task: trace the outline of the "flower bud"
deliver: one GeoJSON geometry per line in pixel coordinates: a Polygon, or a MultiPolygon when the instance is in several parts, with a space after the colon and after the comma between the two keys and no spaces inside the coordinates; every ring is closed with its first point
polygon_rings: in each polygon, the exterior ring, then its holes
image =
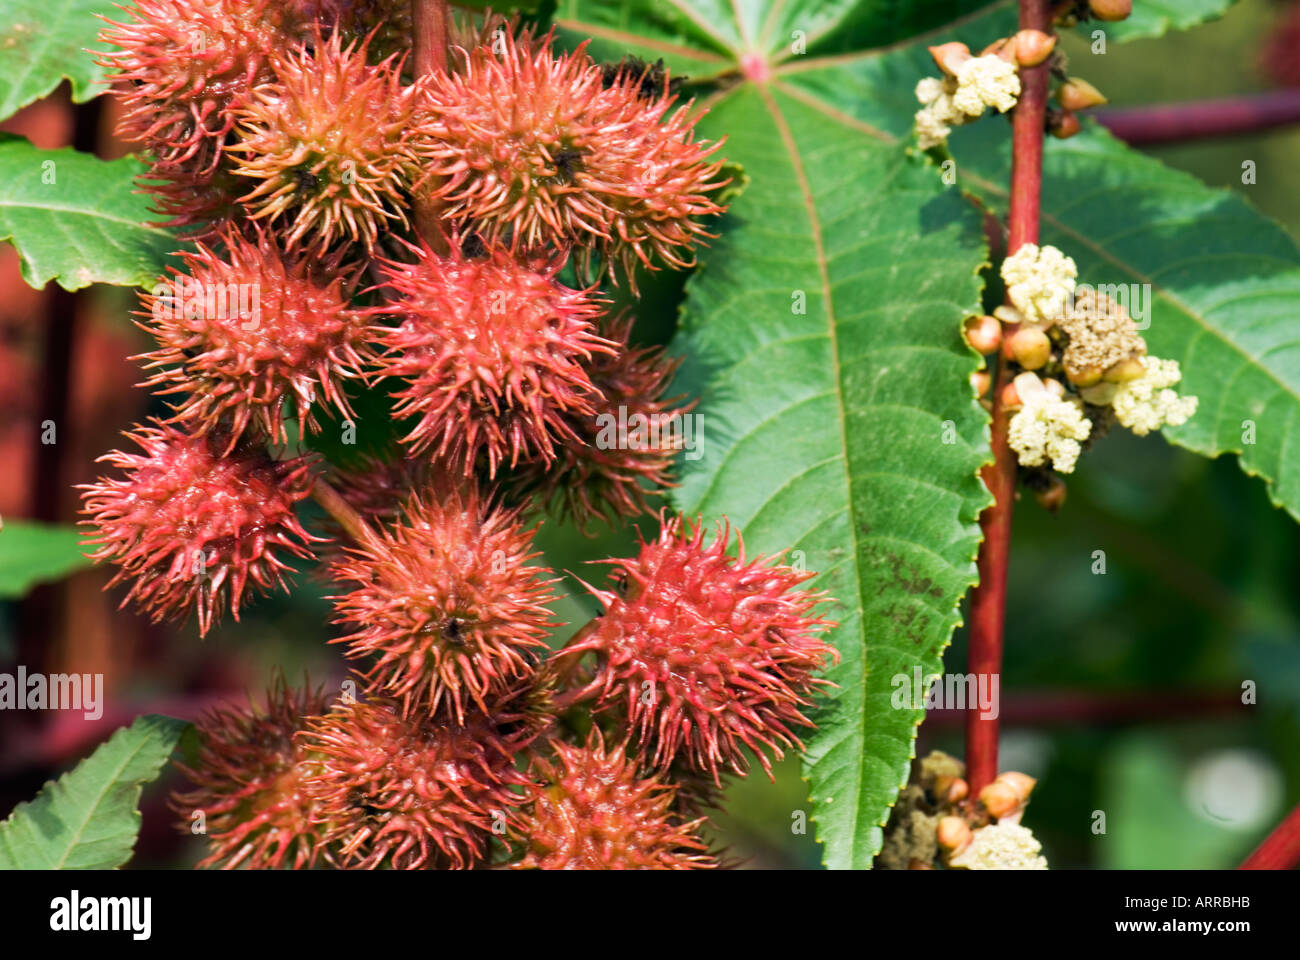
{"type": "Polygon", "coordinates": [[[961,817],[953,816],[942,817],[937,826],[937,842],[943,848],[953,853],[959,852],[969,844],[973,836],[971,829],[961,817]]]}
{"type": "Polygon", "coordinates": [[[979,793],[979,800],[996,820],[1015,812],[1023,803],[1015,788],[999,778],[985,787],[979,793]]]}
{"type": "Polygon", "coordinates": [[[959,67],[973,56],[966,44],[955,41],[928,48],[937,65],[947,74],[955,77],[959,67]]]}
{"type": "Polygon", "coordinates": [[[1081,125],[1076,115],[1068,109],[1063,109],[1049,115],[1049,131],[1051,135],[1059,139],[1066,139],[1075,135],[1081,131],[1081,125]]]}
{"type": "Polygon", "coordinates": [[[1140,357],[1130,356],[1115,363],[1104,372],[1103,379],[1108,382],[1117,384],[1139,379],[1145,372],[1146,368],[1140,357]]]}
{"type": "Polygon", "coordinates": [[[968,795],[969,789],[967,781],[960,777],[942,775],[935,778],[933,786],[933,793],[937,800],[943,803],[954,804],[960,802],[968,795]]]}
{"type": "Polygon", "coordinates": [[[1051,513],[1056,514],[1066,502],[1067,488],[1065,482],[1058,477],[1053,477],[1048,487],[1044,489],[1034,491],[1034,497],[1039,506],[1051,513]]]}
{"type": "Polygon", "coordinates": [[[1036,779],[1022,773],[1014,771],[1001,773],[997,779],[1010,786],[1016,793],[1022,802],[1027,801],[1036,784],[1036,779]]]}
{"type": "Polygon", "coordinates": [[[1080,394],[1086,403],[1096,406],[1106,406],[1112,403],[1118,388],[1118,384],[1114,383],[1101,382],[1094,385],[1081,388],[1080,394]]]}
{"type": "Polygon", "coordinates": [[[1089,6],[1094,17],[1100,20],[1113,22],[1124,20],[1132,13],[1132,0],[1089,0],[1089,6]]]}
{"type": "Polygon", "coordinates": [[[984,397],[990,390],[992,379],[990,373],[986,370],[974,372],[970,377],[970,381],[977,397],[984,397]]]}
{"type": "Polygon", "coordinates": [[[1052,378],[1047,378],[1042,381],[1047,392],[1059,399],[1064,399],[1066,391],[1064,386],[1058,379],[1052,378]]]}
{"type": "Polygon", "coordinates": [[[1043,330],[1030,326],[1024,326],[1010,337],[1010,350],[1015,360],[1027,370],[1036,370],[1046,365],[1051,356],[1051,342],[1043,330]]]}
{"type": "Polygon", "coordinates": [[[1041,393],[1046,389],[1037,374],[1026,372],[1018,375],[1013,379],[1013,384],[1016,388],[1018,396],[1023,400],[1041,393]]]}
{"type": "Polygon", "coordinates": [[[994,309],[993,316],[1005,325],[1018,325],[1024,323],[1025,319],[1023,315],[1014,306],[1003,304],[994,309]]]}
{"type": "Polygon", "coordinates": [[[1016,47],[1015,36],[1002,38],[990,44],[982,50],[980,56],[996,56],[1013,66],[1017,65],[1016,47]]]}
{"type": "Polygon", "coordinates": [[[1075,368],[1067,367],[1065,376],[1077,387],[1089,387],[1101,381],[1103,371],[1096,367],[1075,368]]]}
{"type": "Polygon", "coordinates": [[[1056,44],[1056,36],[1034,29],[1020,30],[1015,36],[1015,45],[1016,58],[1020,66],[1029,67],[1034,67],[1044,62],[1052,53],[1056,44]]]}
{"type": "Polygon", "coordinates": [[[995,352],[1002,340],[1002,331],[1001,324],[992,316],[985,315],[968,317],[964,325],[964,331],[967,342],[978,352],[985,355],[995,352]]]}
{"type": "Polygon", "coordinates": [[[1065,109],[1071,111],[1078,111],[1107,103],[1107,98],[1098,91],[1096,87],[1082,79],[1071,77],[1057,90],[1057,101],[1065,109]]]}
{"type": "Polygon", "coordinates": [[[1014,382],[1006,384],[1001,393],[1001,404],[1004,409],[1011,410],[1015,410],[1024,405],[1014,382]]]}

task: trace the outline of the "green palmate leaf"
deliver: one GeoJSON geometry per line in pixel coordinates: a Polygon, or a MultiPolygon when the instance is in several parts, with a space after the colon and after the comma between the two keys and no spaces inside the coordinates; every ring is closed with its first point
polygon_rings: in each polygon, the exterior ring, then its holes
{"type": "Polygon", "coordinates": [[[0,240],[11,240],[20,254],[23,279],[36,288],[53,278],[66,290],[75,290],[97,282],[131,286],[147,285],[162,273],[164,258],[178,245],[170,231],[142,225],[152,218],[146,197],[136,192],[134,179],[144,169],[137,160],[126,158],[107,162],[71,149],[41,150],[22,138],[0,134],[0,240]]]}
{"type": "Polygon", "coordinates": [[[143,785],[155,779],[189,724],[169,717],[152,715],[139,717],[129,728],[122,728],[71,771],[45,785],[33,801],[20,803],[0,826],[0,869],[116,869],[127,863],[132,853],[142,819],[137,808],[143,785]]]}
{"type": "Polygon", "coordinates": [[[6,0],[0,10],[0,119],[6,118],[25,106],[53,91],[64,78],[70,80],[73,102],[83,102],[101,93],[106,71],[95,63],[90,49],[95,47],[99,31],[104,25],[99,16],[110,17],[121,14],[113,0],[6,0]]]}
{"type": "Polygon", "coordinates": [[[1136,39],[1158,37],[1171,30],[1188,28],[1221,17],[1236,0],[1135,0],[1131,16],[1125,20],[1112,23],[1091,22],[1080,28],[1088,31],[1103,28],[1109,37],[1122,42],[1136,39]]]}
{"type": "MultiPolygon", "coordinates": [[[[567,3],[557,15],[573,41],[595,33],[605,45],[600,56],[663,56],[699,73],[730,74],[730,82],[705,95],[711,111],[699,128],[707,138],[728,137],[725,154],[742,165],[750,181],[719,225],[720,233],[689,282],[676,351],[686,356],[679,385],[699,397],[704,440],[700,460],[686,461],[678,501],[685,513],[728,518],[743,531],[750,551],[790,550],[837,600],[831,639],[843,657],[829,676],[839,685],[815,716],[819,729],[808,738],[806,769],[828,866],[869,867],[897,791],[907,776],[920,709],[895,708],[893,677],[935,672],[958,618],[957,603],[976,577],[977,517],[989,498],[976,473],[987,457],[987,417],[973,401],[967,379],[979,363],[959,337],[961,318],[979,307],[978,270],[986,256],[976,210],[894,140],[846,116],[823,96],[777,81],[753,82],[797,60],[810,78],[834,69],[843,53],[816,58],[795,53],[785,39],[793,24],[806,24],[812,49],[875,23],[879,42],[897,41],[909,28],[888,15],[897,3],[676,3],[645,5],[567,3]]],[[[857,95],[884,95],[874,85],[857,95]]]]}
{"type": "Polygon", "coordinates": [[[90,565],[90,561],[83,555],[79,544],[82,534],[75,527],[50,525],[8,520],[0,531],[0,598],[10,599],[22,597],[35,585],[59,579],[76,570],[90,565]]]}

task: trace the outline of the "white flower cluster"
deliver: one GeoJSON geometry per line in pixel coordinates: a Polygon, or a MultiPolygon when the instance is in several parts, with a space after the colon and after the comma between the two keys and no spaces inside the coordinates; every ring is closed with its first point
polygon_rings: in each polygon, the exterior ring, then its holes
{"type": "Polygon", "coordinates": [[[986,107],[992,107],[1003,113],[1014,107],[1021,90],[1021,84],[1015,66],[995,54],[972,58],[961,64],[957,71],[957,89],[953,96],[953,106],[972,117],[980,116],[986,107]]]}
{"type": "Polygon", "coordinates": [[[1014,106],[1021,90],[1020,82],[1015,66],[995,55],[968,58],[957,67],[955,76],[926,77],[917,84],[916,95],[922,106],[914,118],[919,148],[927,149],[945,143],[952,127],[968,123],[982,115],[989,106],[1005,113],[1014,106]]]}
{"type": "Polygon", "coordinates": [[[1183,424],[1197,411],[1198,397],[1180,397],[1171,387],[1181,380],[1181,371],[1177,361],[1146,356],[1141,359],[1146,370],[1141,377],[1118,385],[1111,403],[1118,422],[1140,437],[1165,425],[1178,426],[1183,424]]]}
{"type": "Polygon", "coordinates": [[[1008,297],[1025,322],[1049,326],[1061,316],[1071,301],[1078,274],[1075,262],[1055,247],[1048,245],[1042,247],[1026,242],[1002,262],[1001,275],[1007,287],[1008,297]]]}
{"type": "Polygon", "coordinates": [[[1047,860],[1041,854],[1041,845],[1029,829],[1018,823],[1000,821],[974,830],[970,845],[950,859],[949,866],[977,870],[1001,869],[1006,870],[1048,870],[1047,860]]]}
{"type": "Polygon", "coordinates": [[[1082,413],[1081,405],[1077,401],[1063,399],[1045,389],[1031,391],[1024,389],[1024,385],[1018,377],[1017,387],[1023,391],[1022,406],[1012,417],[1008,426],[1008,443],[1016,453],[1019,463],[1026,466],[1041,466],[1050,461],[1052,468],[1059,473],[1071,473],[1082,450],[1081,443],[1089,437],[1092,424],[1082,413]]]}

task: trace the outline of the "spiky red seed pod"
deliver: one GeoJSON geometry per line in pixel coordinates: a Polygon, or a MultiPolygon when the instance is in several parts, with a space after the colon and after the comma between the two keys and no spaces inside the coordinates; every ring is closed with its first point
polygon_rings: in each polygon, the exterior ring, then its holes
{"type": "Polygon", "coordinates": [[[446,701],[459,721],[470,704],[487,711],[487,700],[532,674],[549,629],[557,625],[548,606],[555,598],[546,568],[528,563],[540,555],[532,546],[532,531],[524,528],[518,510],[496,506],[476,493],[452,488],[413,496],[406,502],[404,521],[380,531],[373,540],[353,546],[330,570],[334,579],[357,586],[334,597],[337,623],[355,627],[355,631],[332,642],[347,644],[349,658],[377,658],[366,676],[375,689],[402,701],[404,710],[435,711],[446,701]]]}
{"type": "Polygon", "coordinates": [[[97,62],[115,72],[109,78],[125,109],[117,132],[126,140],[144,144],[145,151],[159,160],[198,172],[210,172],[220,160],[222,144],[232,125],[230,108],[241,101],[251,86],[268,77],[267,61],[270,51],[281,46],[298,29],[283,4],[271,0],[134,0],[128,24],[105,20],[110,25],[100,33],[100,40],[119,49],[101,54],[97,62]]]}
{"type": "Polygon", "coordinates": [[[543,782],[534,788],[523,827],[527,853],[514,868],[556,870],[661,869],[672,870],[705,869],[718,865],[697,833],[705,818],[684,822],[674,813],[675,787],[654,776],[642,779],[622,744],[607,750],[598,729],[594,728],[584,747],[553,741],[557,763],[539,756],[532,763],[543,782]]]}
{"type": "Polygon", "coordinates": [[[364,378],[364,366],[375,357],[367,341],[369,324],[365,314],[349,307],[350,280],[335,261],[322,263],[299,254],[283,254],[261,229],[254,242],[229,229],[221,236],[226,250],[220,255],[200,243],[194,253],[182,252],[186,271],[170,268],[171,277],[141,297],[149,321],[138,324],[157,339],[161,347],[138,357],[152,373],[142,386],[161,387],[161,395],[182,394],[173,422],[187,421],[201,431],[229,427],[227,443],[234,446],[251,424],[271,439],[286,442],[285,419],[296,415],[312,433],[321,429],[315,413],[320,407],[349,419],[355,418],[343,387],[346,380],[364,378]]]}
{"type": "Polygon", "coordinates": [[[418,180],[427,142],[413,120],[419,87],[401,85],[399,60],[393,56],[377,65],[368,65],[366,43],[344,44],[340,33],[272,55],[273,80],[259,84],[234,110],[237,141],[227,148],[233,174],[249,179],[251,189],[240,199],[252,219],[275,224],[287,249],[302,242],[313,249],[323,249],[345,237],[371,250],[381,229],[393,224],[406,225],[407,193],[418,180]]]}
{"type": "Polygon", "coordinates": [[[355,464],[340,468],[330,476],[330,482],[343,498],[368,521],[387,523],[400,520],[404,504],[411,494],[428,488],[432,483],[448,483],[448,478],[438,466],[425,458],[406,458],[397,453],[391,457],[363,455],[355,464]]]}
{"type": "Polygon", "coordinates": [[[197,766],[177,765],[196,787],[192,792],[174,792],[169,805],[183,818],[178,827],[190,834],[197,812],[203,817],[210,853],[196,866],[251,869],[310,868],[321,858],[331,860],[331,853],[321,841],[323,833],[313,801],[301,782],[313,766],[293,738],[308,716],[324,713],[328,705],[321,689],[291,690],[282,676],[278,676],[268,692],[266,710],[222,704],[212,708],[196,723],[199,747],[197,766]]]}
{"type": "Polygon", "coordinates": [[[207,239],[217,236],[226,229],[245,224],[247,220],[244,209],[237,201],[245,189],[243,181],[221,166],[211,170],[199,170],[195,164],[154,161],[137,182],[152,199],[151,210],[163,218],[152,225],[175,229],[183,234],[187,240],[207,239]]]}
{"type": "Polygon", "coordinates": [[[629,315],[613,323],[608,337],[618,345],[616,354],[596,354],[586,366],[597,394],[592,415],[568,417],[574,437],[559,445],[554,463],[530,465],[512,477],[516,491],[537,491],[543,503],[572,518],[585,532],[593,520],[638,516],[650,510],[647,500],[676,486],[672,476],[673,461],[685,438],[683,427],[695,402],[682,404],[682,397],[664,398],[664,394],[680,361],[666,356],[660,348],[631,348],[628,343],[634,321],[629,315]]]}
{"type": "Polygon", "coordinates": [[[294,514],[294,505],[309,495],[313,481],[307,458],[276,461],[252,448],[238,448],[224,456],[225,440],[219,433],[196,434],[159,423],[124,434],[144,449],[144,455],[114,451],[100,458],[126,471],[125,479],[104,478],[83,487],[84,513],[92,518],[81,522],[96,531],[86,542],[99,546],[90,556],[95,561],[107,560],[121,566],[109,585],[134,580],[123,604],[132,600],[156,622],[166,618],[183,619],[196,610],[201,634],[205,635],[227,601],[236,621],[249,588],[262,592],[286,588],[284,557],[313,558],[308,544],[320,540],[305,531],[294,514]]]}
{"type": "Polygon", "coordinates": [[[585,259],[593,250],[611,263],[619,260],[630,271],[637,261],[650,265],[655,258],[679,268],[693,263],[691,248],[709,233],[695,218],[722,212],[707,195],[726,183],[715,179],[722,164],[709,158],[721,145],[694,141],[694,121],[687,105],[669,113],[676,98],[664,87],[653,98],[643,96],[642,75],[630,69],[609,75],[580,48],[570,53],[553,53],[550,34],[540,40],[502,30],[469,51],[461,51],[461,64],[431,80],[421,125],[436,142],[430,190],[444,205],[444,216],[470,223],[490,241],[508,240],[515,248],[576,247],[585,259]]]}
{"type": "Polygon", "coordinates": [[[744,747],[753,751],[771,777],[767,749],[780,759],[784,747],[802,747],[792,727],[812,725],[802,711],[817,688],[828,683],[814,674],[838,655],[819,635],[830,623],[813,613],[824,593],[795,589],[813,575],[760,556],[746,562],[742,540],[735,560],[726,553],[731,528],[723,527],[707,547],[703,526],[678,517],[666,520],[657,539],[643,544],[638,558],[614,561],[622,593],[593,590],[606,609],[556,657],[596,653],[599,667],[590,685],[600,710],[622,703],[629,726],[636,733],[648,766],[664,769],[677,758],[718,781],[722,766],[744,774],[747,764],[744,747]]]}
{"type": "Polygon", "coordinates": [[[555,459],[557,442],[575,438],[569,417],[593,415],[596,392],[583,365],[596,353],[613,353],[614,344],[598,336],[593,321],[600,316],[600,304],[589,292],[569,289],[555,279],[559,264],[525,264],[498,247],[479,257],[467,257],[454,241],[447,256],[437,254],[422,244],[413,264],[380,260],[396,303],[374,311],[400,317],[398,327],[377,327],[372,334],[388,350],[377,365],[379,374],[408,381],[403,389],[392,395],[400,401],[394,408],[396,416],[420,418],[404,439],[416,454],[428,450],[468,475],[483,458],[492,477],[501,464],[555,459]]]}
{"type": "MultiPolygon", "coordinates": [[[[369,50],[372,59],[380,59],[409,50],[411,46],[411,13],[409,0],[286,0],[297,23],[319,25],[325,33],[335,29],[348,41],[369,39],[369,50]]],[[[301,39],[310,39],[308,31],[304,31],[301,39]]]]}
{"type": "Polygon", "coordinates": [[[382,698],[340,705],[323,717],[313,719],[299,738],[303,747],[322,759],[319,771],[305,782],[318,802],[321,821],[329,825],[326,840],[335,845],[345,865],[363,868],[417,869],[434,867],[469,868],[485,858],[492,835],[503,836],[523,798],[511,788],[527,784],[527,777],[514,768],[513,758],[537,733],[504,706],[491,715],[471,713],[462,726],[448,712],[403,714],[398,703],[382,698]]]}

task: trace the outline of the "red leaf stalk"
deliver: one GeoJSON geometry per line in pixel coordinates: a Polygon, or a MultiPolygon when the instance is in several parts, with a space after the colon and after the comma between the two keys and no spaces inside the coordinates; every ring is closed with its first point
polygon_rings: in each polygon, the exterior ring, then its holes
{"type": "MultiPolygon", "coordinates": [[[[980,675],[1001,673],[1006,586],[1017,463],[1007,441],[1008,414],[1001,401],[1003,389],[1010,379],[1009,364],[1000,361],[992,396],[992,447],[995,462],[983,471],[984,480],[996,502],[980,518],[984,539],[978,560],[979,584],[972,596],[968,671],[980,675]]],[[[1049,67],[1046,63],[1038,67],[1020,69],[1021,94],[1012,117],[1013,155],[1007,253],[1012,254],[1023,244],[1038,242],[1043,140],[1048,91],[1049,67]]],[[[966,750],[967,778],[973,795],[997,777],[998,719],[981,717],[979,709],[970,709],[966,719],[966,750]]],[[[1052,32],[1050,0],[1020,0],[1020,28],[1052,32]]]]}
{"type": "Polygon", "coordinates": [[[1158,144],[1254,133],[1300,122],[1300,89],[1287,89],[1232,97],[1170,104],[1158,104],[1098,111],[1095,118],[1115,136],[1132,145],[1158,144]]]}

